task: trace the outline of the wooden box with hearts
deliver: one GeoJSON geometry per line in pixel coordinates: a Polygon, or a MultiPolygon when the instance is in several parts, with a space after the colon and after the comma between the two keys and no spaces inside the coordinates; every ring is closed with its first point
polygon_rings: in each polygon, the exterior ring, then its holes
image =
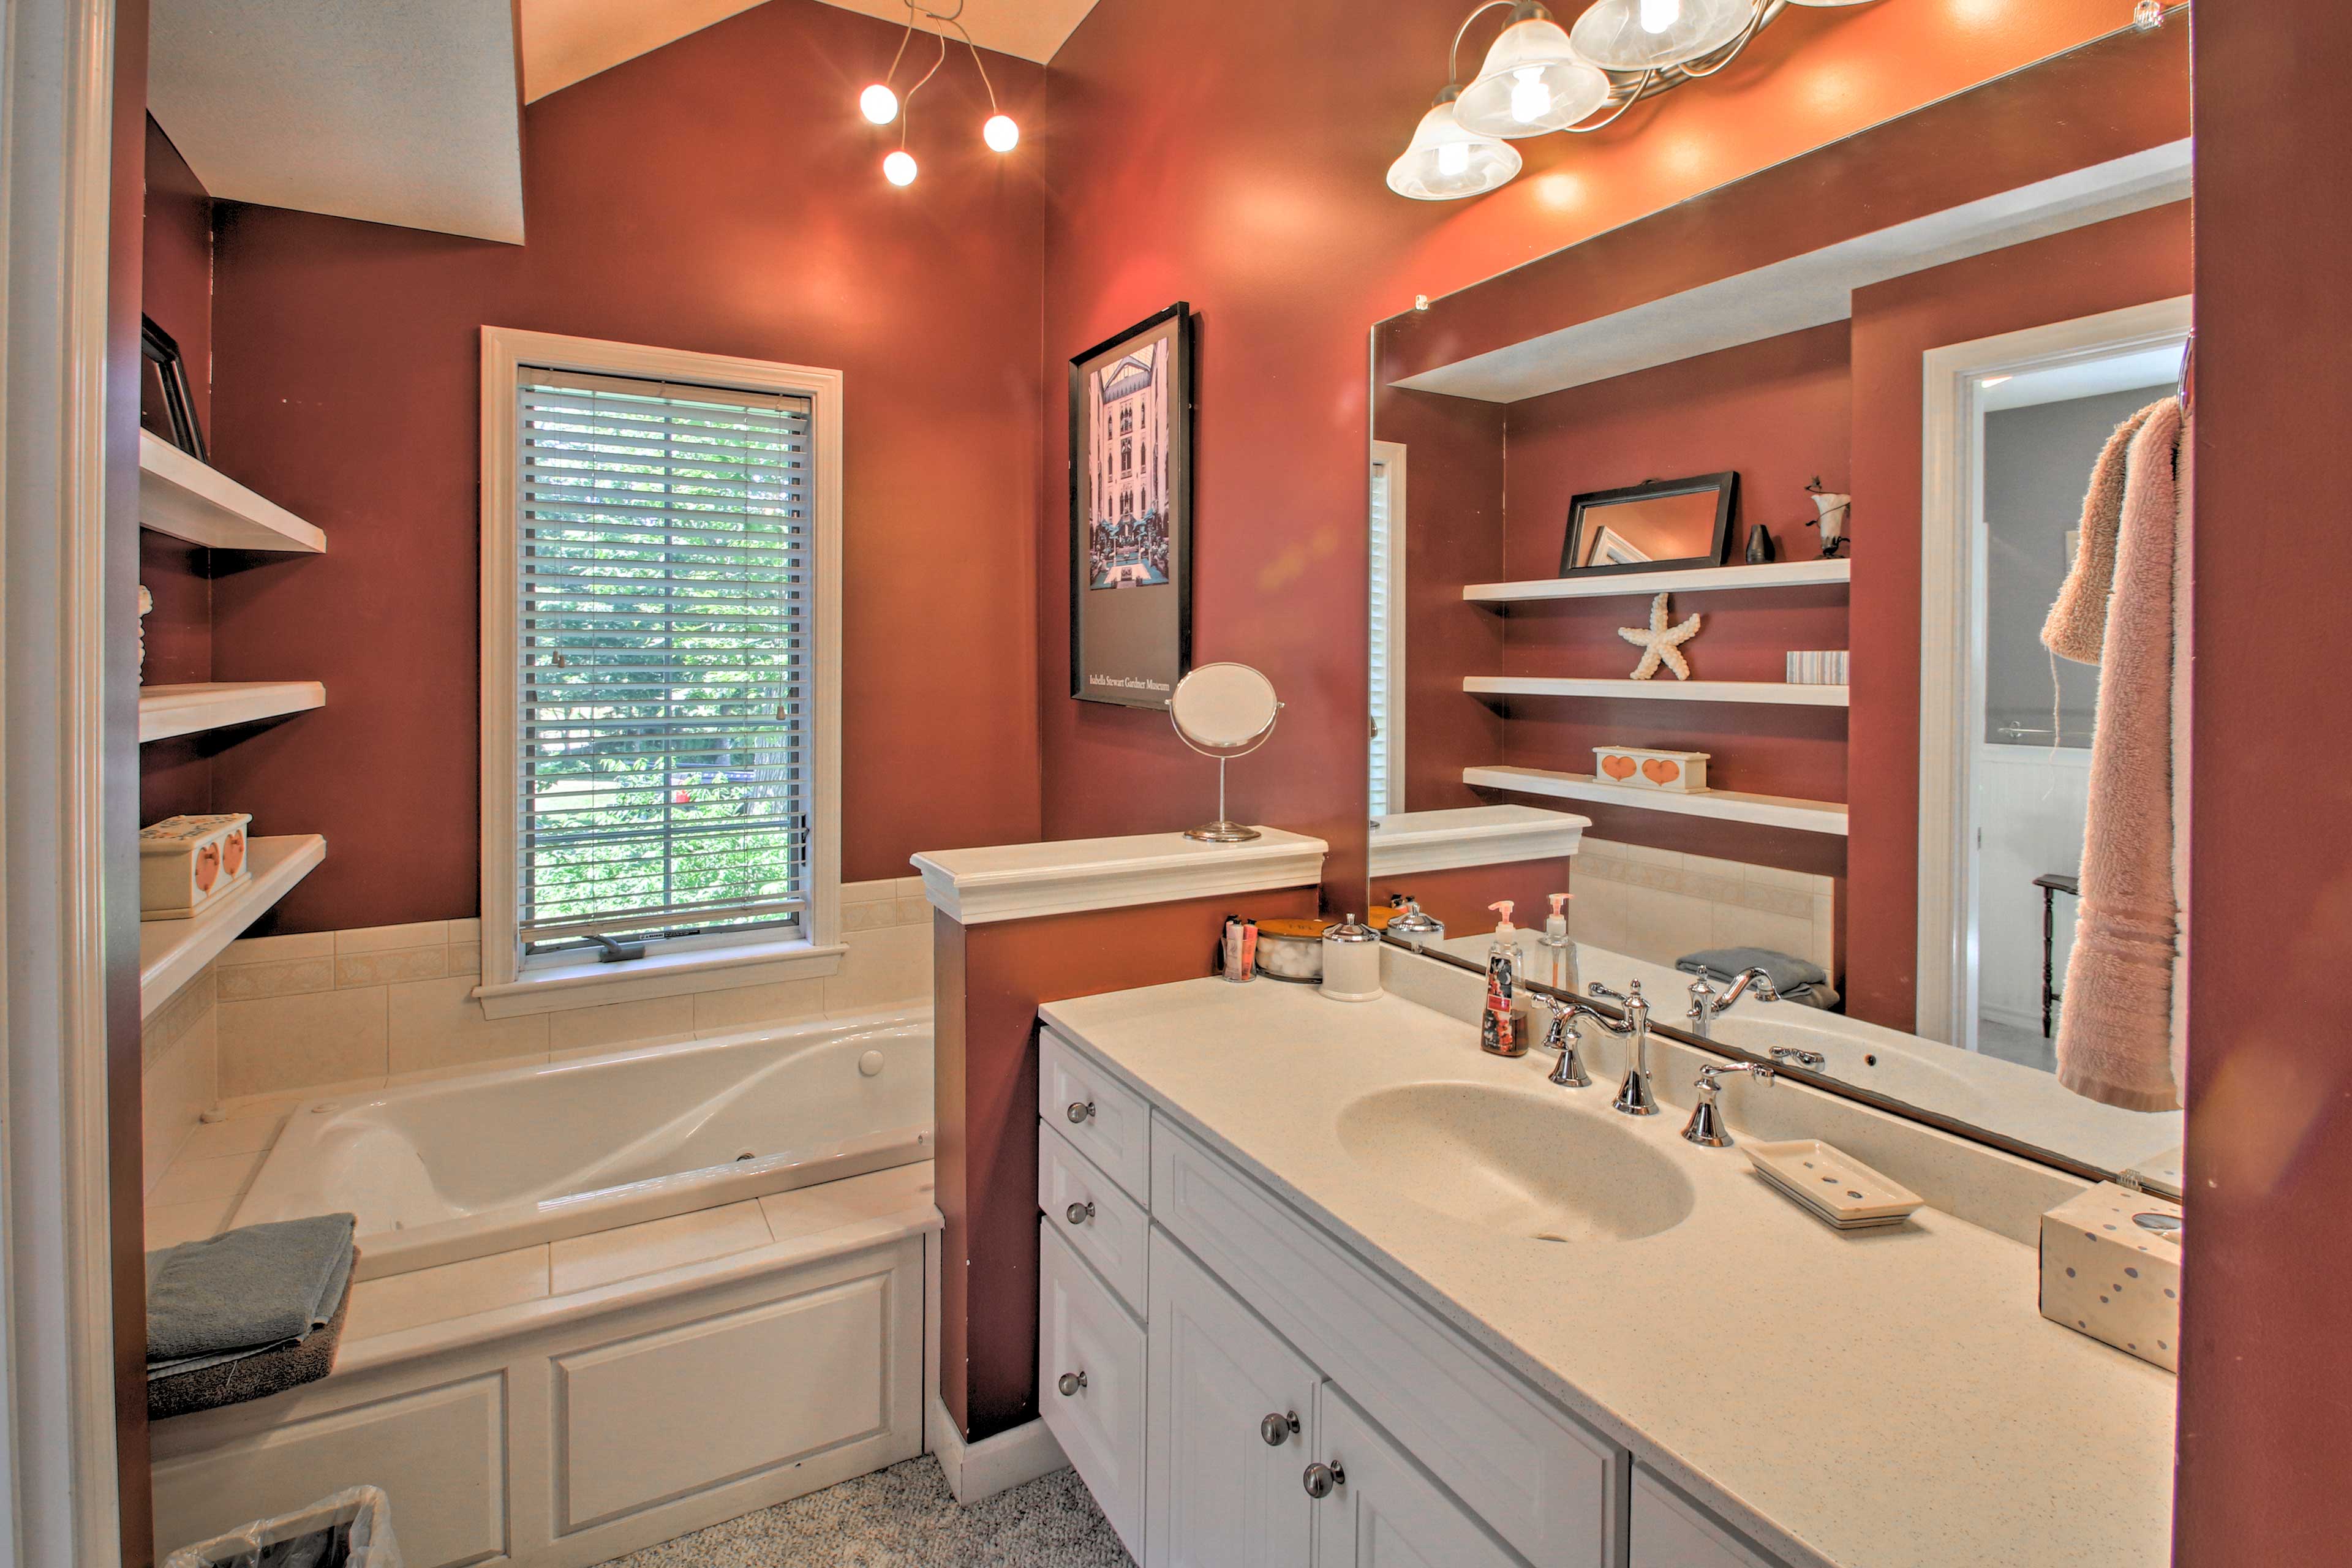
{"type": "Polygon", "coordinates": [[[249,814],[173,816],[141,830],[141,917],[142,921],[185,919],[194,915],[248,874],[247,838],[249,814]]]}
{"type": "Polygon", "coordinates": [[[1614,746],[1595,747],[1596,777],[1601,782],[1645,789],[1682,793],[1705,793],[1708,753],[1614,746]]]}

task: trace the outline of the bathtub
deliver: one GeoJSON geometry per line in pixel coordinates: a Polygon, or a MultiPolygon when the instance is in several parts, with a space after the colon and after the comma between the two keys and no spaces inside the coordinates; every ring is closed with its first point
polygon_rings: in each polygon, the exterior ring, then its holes
{"type": "Polygon", "coordinates": [[[347,1210],[356,1215],[362,1279],[470,1259],[930,1159],[933,1069],[931,1020],[926,1009],[845,1020],[830,1020],[496,1070],[310,1102],[293,1112],[232,1219],[235,1226],[347,1210]]]}

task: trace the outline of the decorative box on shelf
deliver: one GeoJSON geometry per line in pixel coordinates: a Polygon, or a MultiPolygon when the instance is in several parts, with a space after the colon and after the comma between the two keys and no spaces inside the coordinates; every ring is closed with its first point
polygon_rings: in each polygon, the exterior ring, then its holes
{"type": "Polygon", "coordinates": [[[1787,682],[1793,685],[1825,685],[1844,686],[1849,684],[1850,654],[1843,649],[1819,651],[1791,651],[1787,654],[1787,682]]]}
{"type": "Polygon", "coordinates": [[[2042,1215],[2040,1252],[2042,1316],[2168,1370],[2177,1372],[2183,1209],[2178,1202],[2110,1183],[2095,1186],[2042,1215]]]}
{"type": "Polygon", "coordinates": [[[192,918],[247,874],[248,813],[172,816],[144,827],[141,834],[141,914],[142,921],[192,918]]]}
{"type": "Polygon", "coordinates": [[[1632,787],[1688,794],[1706,792],[1706,767],[1710,753],[1616,746],[1595,746],[1596,775],[1601,781],[1632,787]]]}

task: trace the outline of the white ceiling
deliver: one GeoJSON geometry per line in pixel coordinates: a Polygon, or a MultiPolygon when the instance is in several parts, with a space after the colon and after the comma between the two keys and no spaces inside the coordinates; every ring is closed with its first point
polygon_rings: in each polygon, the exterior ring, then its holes
{"type": "MultiPolygon", "coordinates": [[[[764,0],[519,0],[526,100],[534,100],[758,5],[764,0]]],[[[1043,63],[1049,59],[1097,0],[966,0],[961,22],[980,47],[1043,63]]],[[[908,18],[903,0],[824,0],[824,4],[902,24],[908,18]]],[[[954,0],[921,0],[928,10],[951,11],[954,0]]],[[[947,29],[919,16],[915,25],[933,32],[947,29]]]]}
{"type": "Polygon", "coordinates": [[[2183,358],[2183,345],[2175,344],[2015,374],[1983,387],[1978,401],[1986,412],[2032,406],[2150,387],[2169,388],[2178,383],[2183,358]]]}
{"type": "Polygon", "coordinates": [[[341,5],[310,0],[152,0],[149,108],[213,196],[519,244],[524,236],[516,47],[509,0],[398,0],[397,4],[341,5]]]}

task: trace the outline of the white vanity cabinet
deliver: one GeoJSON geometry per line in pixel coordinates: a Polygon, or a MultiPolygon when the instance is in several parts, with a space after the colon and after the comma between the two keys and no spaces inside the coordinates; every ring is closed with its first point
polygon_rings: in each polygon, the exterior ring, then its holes
{"type": "Polygon", "coordinates": [[[1048,1426],[1143,1568],[1772,1568],[1635,1463],[1628,1451],[1549,1400],[1128,1084],[1049,1029],[1041,1036],[1039,1153],[1041,1220],[1040,1403],[1048,1426]]]}

